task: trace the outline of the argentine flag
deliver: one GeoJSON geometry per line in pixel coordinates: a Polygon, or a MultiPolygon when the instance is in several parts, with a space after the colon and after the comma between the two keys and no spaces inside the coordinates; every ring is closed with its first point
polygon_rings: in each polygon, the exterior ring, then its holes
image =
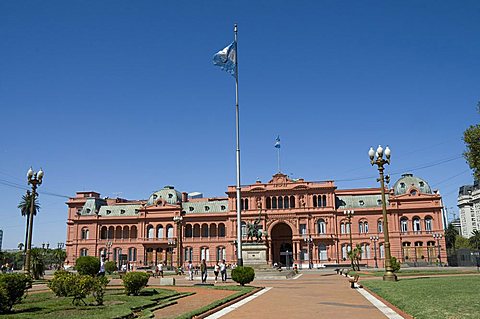
{"type": "Polygon", "coordinates": [[[277,138],[276,138],[274,147],[279,149],[280,147],[281,149],[280,140],[279,136],[278,135],[277,138]]]}
{"type": "Polygon", "coordinates": [[[229,73],[233,76],[235,77],[236,75],[236,42],[234,41],[228,46],[214,55],[213,60],[213,64],[217,66],[221,67],[221,69],[229,73]]]}

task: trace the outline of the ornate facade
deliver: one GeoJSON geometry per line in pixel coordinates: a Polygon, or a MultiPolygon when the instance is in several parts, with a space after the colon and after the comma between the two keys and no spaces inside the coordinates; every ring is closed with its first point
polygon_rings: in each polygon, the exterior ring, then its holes
{"type": "MultiPolygon", "coordinates": [[[[169,185],[149,196],[148,200],[103,199],[96,192],[79,192],[68,201],[67,242],[67,263],[72,264],[81,255],[99,256],[103,254],[120,264],[128,263],[135,267],[155,264],[163,261],[172,266],[183,265],[191,259],[195,264],[205,258],[210,265],[221,259],[226,259],[228,263],[236,263],[236,195],[234,186],[227,187],[227,197],[215,198],[189,198],[169,185]]],[[[333,181],[311,182],[300,179],[292,179],[278,172],[267,184],[258,181],[251,185],[242,186],[242,224],[260,219],[268,250],[268,262],[284,264],[296,263],[304,267],[349,264],[347,252],[350,248],[350,231],[353,245],[362,247],[362,265],[383,267],[384,248],[381,192],[380,188],[338,189],[333,181]],[[355,211],[349,223],[344,213],[346,210],[355,211]]],[[[430,188],[425,181],[410,174],[405,174],[395,184],[393,189],[386,189],[389,230],[392,255],[404,262],[419,264],[434,264],[440,256],[446,262],[445,243],[444,238],[434,238],[432,234],[443,234],[442,207],[441,196],[430,188]]]]}

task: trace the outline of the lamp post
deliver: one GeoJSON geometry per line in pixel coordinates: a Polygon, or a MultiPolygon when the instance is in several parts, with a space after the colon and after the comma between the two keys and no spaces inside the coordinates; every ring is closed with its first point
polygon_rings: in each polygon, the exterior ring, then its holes
{"type": "Polygon", "coordinates": [[[377,257],[377,253],[376,242],[378,241],[379,237],[377,236],[372,236],[371,235],[370,240],[373,241],[374,247],[374,254],[375,268],[378,268],[377,257]]]}
{"type": "Polygon", "coordinates": [[[437,243],[438,254],[438,258],[440,267],[442,266],[441,255],[441,248],[440,241],[443,236],[442,234],[438,233],[434,233],[433,236],[437,243]]]}
{"type": "Polygon", "coordinates": [[[177,266],[179,269],[182,265],[182,225],[183,217],[181,216],[174,216],[173,219],[174,222],[177,226],[177,266]]]}
{"type": "Polygon", "coordinates": [[[350,252],[350,257],[352,270],[354,270],[353,255],[352,230],[351,224],[351,220],[354,214],[354,210],[346,210],[345,209],[344,214],[348,220],[349,229],[348,230],[349,234],[350,252]]]}
{"type": "Polygon", "coordinates": [[[376,180],[380,182],[381,189],[382,203],[382,208],[384,227],[384,235],[385,257],[385,273],[383,277],[383,281],[397,281],[397,277],[394,273],[391,264],[391,257],[389,237],[388,224],[386,204],[385,187],[385,182],[389,183],[389,176],[384,176],[384,164],[390,164],[390,160],[391,152],[388,146],[384,149],[379,145],[376,151],[371,147],[368,153],[370,160],[371,165],[377,165],[379,173],[379,178],[376,180]]]}
{"type": "Polygon", "coordinates": [[[32,187],[31,200],[30,202],[31,206],[30,208],[29,221],[28,238],[26,251],[25,266],[24,270],[27,275],[31,275],[31,249],[33,230],[33,218],[35,210],[35,200],[38,195],[36,191],[38,186],[42,184],[44,173],[41,168],[38,172],[34,172],[32,168],[30,168],[27,173],[27,177],[28,183],[32,187]]]}
{"type": "Polygon", "coordinates": [[[57,248],[59,249],[63,249],[64,247],[64,243],[63,242],[59,242],[58,244],[57,242],[57,248]]]}
{"type": "Polygon", "coordinates": [[[311,269],[313,268],[312,251],[313,239],[310,234],[309,237],[306,237],[302,240],[307,243],[308,247],[308,253],[309,261],[308,259],[309,265],[309,269],[311,269]]]}
{"type": "Polygon", "coordinates": [[[169,249],[170,255],[169,265],[168,266],[172,268],[173,266],[173,250],[177,243],[177,242],[174,238],[170,238],[169,240],[168,238],[168,242],[167,244],[169,249]]]}
{"type": "Polygon", "coordinates": [[[106,245],[107,251],[107,260],[110,260],[110,254],[111,254],[110,250],[113,244],[112,241],[107,241],[106,245]]]}

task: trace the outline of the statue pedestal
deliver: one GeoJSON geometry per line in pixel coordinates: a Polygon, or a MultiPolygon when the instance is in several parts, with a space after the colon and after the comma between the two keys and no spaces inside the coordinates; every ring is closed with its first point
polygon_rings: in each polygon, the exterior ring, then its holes
{"type": "Polygon", "coordinates": [[[242,243],[242,257],[244,266],[248,266],[257,269],[268,269],[270,268],[267,262],[267,246],[263,243],[251,243],[245,242],[247,243],[242,243]]]}

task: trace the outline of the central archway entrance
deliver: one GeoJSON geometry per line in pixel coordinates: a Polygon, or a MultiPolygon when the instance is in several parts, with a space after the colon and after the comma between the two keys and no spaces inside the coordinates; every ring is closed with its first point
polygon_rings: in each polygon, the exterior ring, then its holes
{"type": "Polygon", "coordinates": [[[282,265],[288,265],[292,266],[293,262],[293,254],[292,233],[292,229],[285,223],[279,223],[272,228],[271,235],[272,263],[278,263],[282,265]]]}

